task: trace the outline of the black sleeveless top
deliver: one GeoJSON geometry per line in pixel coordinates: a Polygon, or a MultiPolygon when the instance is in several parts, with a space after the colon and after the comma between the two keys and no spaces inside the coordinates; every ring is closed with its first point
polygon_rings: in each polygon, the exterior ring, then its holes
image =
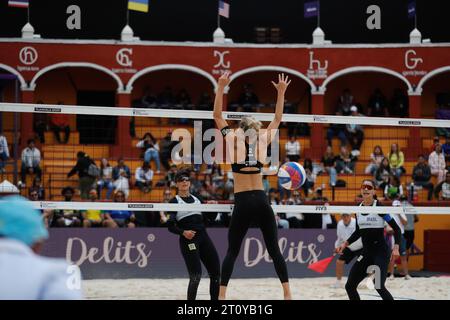
{"type": "MultiPolygon", "coordinates": [[[[244,162],[238,163],[231,163],[232,172],[244,174],[260,174],[263,164],[256,159],[256,155],[254,153],[256,144],[249,145],[246,141],[245,143],[246,155],[244,162]],[[244,168],[256,168],[259,170],[253,170],[245,171],[241,170],[244,168]]],[[[222,136],[224,137],[232,130],[227,126],[221,129],[222,136]]]]}
{"type": "Polygon", "coordinates": [[[263,168],[263,164],[256,159],[256,155],[254,154],[255,148],[255,144],[250,145],[245,142],[246,155],[245,160],[244,162],[231,164],[232,172],[244,174],[259,174],[261,171],[262,166],[263,168]],[[256,168],[259,170],[250,170],[246,171],[242,170],[244,168],[256,168]]]}

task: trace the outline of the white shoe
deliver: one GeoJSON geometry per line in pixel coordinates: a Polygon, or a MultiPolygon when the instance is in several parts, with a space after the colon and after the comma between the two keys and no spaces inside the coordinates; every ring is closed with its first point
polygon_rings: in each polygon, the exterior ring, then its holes
{"type": "Polygon", "coordinates": [[[412,277],[408,274],[406,274],[404,278],[406,280],[410,280],[411,278],[412,277]]]}
{"type": "Polygon", "coordinates": [[[388,278],[388,280],[394,280],[395,278],[394,274],[391,274],[388,278]]]}
{"type": "Polygon", "coordinates": [[[360,155],[360,151],[356,149],[354,151],[353,149],[351,153],[354,157],[358,157],[360,155]]]}
{"type": "Polygon", "coordinates": [[[372,290],[376,289],[375,288],[374,281],[375,276],[374,275],[370,275],[367,279],[365,284],[367,288],[367,289],[372,290]]]}
{"type": "Polygon", "coordinates": [[[332,286],[331,284],[331,288],[334,289],[339,289],[344,287],[342,282],[340,281],[336,281],[332,286]]]}

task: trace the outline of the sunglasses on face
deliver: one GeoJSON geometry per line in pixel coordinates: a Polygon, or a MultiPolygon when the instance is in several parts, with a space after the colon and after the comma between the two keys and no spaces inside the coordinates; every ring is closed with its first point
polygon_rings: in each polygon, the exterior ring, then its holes
{"type": "Polygon", "coordinates": [[[372,185],[364,184],[361,186],[362,191],[363,190],[369,190],[369,191],[374,189],[372,185]]]}
{"type": "Polygon", "coordinates": [[[32,194],[29,196],[33,197],[37,197],[39,195],[37,194],[32,194]]]}
{"type": "Polygon", "coordinates": [[[189,177],[183,177],[179,179],[178,178],[177,182],[181,182],[190,181],[189,177]]]}

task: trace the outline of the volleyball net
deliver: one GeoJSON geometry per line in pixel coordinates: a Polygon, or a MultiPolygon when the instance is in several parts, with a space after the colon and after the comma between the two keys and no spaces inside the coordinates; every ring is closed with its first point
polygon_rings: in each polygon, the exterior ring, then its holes
{"type": "MultiPolygon", "coordinates": [[[[9,192],[16,187],[23,196],[29,197],[38,191],[35,206],[41,209],[168,211],[187,210],[224,213],[232,211],[234,180],[228,155],[222,135],[215,127],[212,111],[175,108],[131,108],[65,105],[0,103],[2,131],[9,145],[9,158],[5,160],[1,174],[0,192],[9,192]],[[191,191],[204,199],[207,204],[186,206],[166,203],[176,194],[175,174],[181,168],[191,168],[191,191]],[[89,157],[95,164],[79,168],[80,158],[89,157]],[[24,151],[32,138],[40,156],[34,151],[24,151]],[[75,194],[69,200],[65,194],[68,190],[75,194]],[[126,196],[119,199],[114,196],[120,191],[126,196]]],[[[448,214],[450,176],[446,183],[448,159],[442,149],[446,142],[444,134],[450,127],[449,120],[375,117],[362,116],[355,113],[351,116],[284,114],[280,128],[271,144],[266,146],[267,160],[262,171],[264,187],[276,213],[321,213],[386,212],[385,208],[356,208],[361,198],[361,184],[366,178],[375,181],[377,198],[388,206],[404,198],[414,205],[389,208],[391,213],[448,214]],[[279,185],[277,174],[279,166],[288,161],[301,163],[306,170],[306,181],[300,189],[288,191],[279,185]]],[[[273,105],[258,107],[258,112],[222,112],[232,129],[243,116],[251,116],[262,122],[264,128],[273,118],[273,105]]]]}

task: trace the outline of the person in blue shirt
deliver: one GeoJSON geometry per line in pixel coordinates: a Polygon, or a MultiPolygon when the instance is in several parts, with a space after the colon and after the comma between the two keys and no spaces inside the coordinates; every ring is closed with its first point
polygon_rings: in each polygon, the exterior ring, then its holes
{"type": "MultiPolygon", "coordinates": [[[[103,227],[116,228],[121,227],[132,228],[136,227],[134,214],[132,211],[124,210],[112,210],[105,213],[105,218],[103,222],[103,227]]],[[[125,193],[119,189],[114,195],[114,202],[125,202],[125,193]]]]}

